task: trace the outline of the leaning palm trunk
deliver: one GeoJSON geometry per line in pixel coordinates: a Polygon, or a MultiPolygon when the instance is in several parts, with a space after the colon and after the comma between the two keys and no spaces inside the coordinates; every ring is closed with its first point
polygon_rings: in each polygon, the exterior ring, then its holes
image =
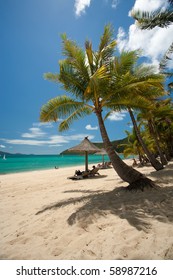
{"type": "MultiPolygon", "coordinates": [[[[141,165],[143,163],[142,156],[139,148],[137,148],[138,152],[139,160],[141,165]]],[[[139,140],[138,139],[138,141],[139,141],[139,140]]]]}
{"type": "Polygon", "coordinates": [[[147,178],[141,173],[135,169],[125,163],[118,155],[115,151],[111,142],[108,136],[104,123],[101,112],[96,112],[97,117],[101,134],[104,145],[105,148],[114,168],[117,173],[121,179],[129,183],[128,189],[142,189],[142,191],[144,187],[155,187],[155,186],[154,182],[147,178]]]}
{"type": "Polygon", "coordinates": [[[155,141],[156,146],[157,148],[157,150],[159,154],[162,165],[166,165],[167,163],[167,161],[163,153],[158,140],[159,137],[157,131],[155,127],[154,122],[151,118],[149,121],[148,119],[148,124],[151,136],[152,136],[155,141]]]}
{"type": "Polygon", "coordinates": [[[169,120],[167,120],[167,122],[169,130],[168,142],[168,146],[169,152],[171,157],[173,157],[173,137],[171,127],[171,121],[169,120]]]}
{"type": "Polygon", "coordinates": [[[151,164],[157,171],[163,169],[163,166],[148,149],[143,141],[139,130],[137,126],[136,121],[133,114],[132,110],[129,108],[128,110],[134,127],[136,134],[137,137],[143,149],[151,164]]]}

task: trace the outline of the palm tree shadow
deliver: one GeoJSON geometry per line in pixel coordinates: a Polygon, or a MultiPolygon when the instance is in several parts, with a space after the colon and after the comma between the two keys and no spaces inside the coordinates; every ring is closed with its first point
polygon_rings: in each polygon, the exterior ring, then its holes
{"type": "Polygon", "coordinates": [[[171,182],[172,180],[173,169],[173,165],[172,163],[170,164],[165,168],[167,169],[163,169],[158,171],[154,171],[150,173],[150,176],[155,179],[159,179],[159,181],[163,181],[164,183],[171,182]]]}
{"type": "MultiPolygon", "coordinates": [[[[116,188],[112,191],[102,193],[98,192],[95,192],[86,196],[82,196],[75,198],[70,198],[48,206],[41,210],[36,213],[36,215],[40,214],[48,210],[53,210],[70,205],[70,204],[83,203],[77,210],[70,215],[67,221],[70,226],[74,225],[77,221],[84,228],[85,228],[92,223],[101,216],[106,218],[108,214],[111,214],[117,216],[122,219],[126,219],[130,225],[134,227],[138,230],[142,230],[147,231],[151,226],[151,219],[155,219],[161,222],[166,223],[173,223],[173,205],[172,201],[173,193],[173,186],[168,187],[157,189],[148,190],[143,192],[139,191],[135,192],[129,192],[126,187],[122,187],[116,188]]],[[[84,191],[85,194],[88,191],[84,191]]]]}

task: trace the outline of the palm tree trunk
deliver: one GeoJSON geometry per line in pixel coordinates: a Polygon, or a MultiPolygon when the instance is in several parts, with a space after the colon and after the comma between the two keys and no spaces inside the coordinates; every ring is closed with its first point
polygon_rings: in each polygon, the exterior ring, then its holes
{"type": "Polygon", "coordinates": [[[161,149],[158,139],[159,137],[155,128],[154,122],[151,118],[149,121],[148,119],[148,123],[151,135],[155,141],[156,146],[159,154],[162,165],[167,165],[167,161],[161,149]]]}
{"type": "Polygon", "coordinates": [[[143,149],[149,160],[151,164],[157,171],[163,169],[163,165],[155,158],[153,154],[150,153],[150,152],[143,141],[139,130],[137,126],[136,121],[133,114],[132,110],[129,108],[128,110],[134,127],[136,134],[137,137],[143,149]]]}
{"type": "Polygon", "coordinates": [[[145,186],[154,187],[155,187],[154,183],[149,179],[147,178],[141,173],[135,169],[125,163],[118,155],[115,151],[111,142],[108,136],[104,123],[101,112],[96,112],[97,117],[101,134],[104,145],[105,148],[115,170],[121,179],[129,183],[129,189],[136,188],[142,188],[142,190],[145,186]]]}
{"type": "Polygon", "coordinates": [[[171,122],[168,118],[166,121],[168,125],[169,134],[168,139],[169,144],[168,145],[170,153],[170,156],[173,157],[173,138],[171,126],[171,122]]]}
{"type": "MultiPolygon", "coordinates": [[[[143,160],[142,162],[142,157],[139,147],[138,149],[137,147],[138,153],[140,164],[142,164],[143,160]]],[[[139,140],[138,139],[138,141],[139,141],[139,140]]]]}

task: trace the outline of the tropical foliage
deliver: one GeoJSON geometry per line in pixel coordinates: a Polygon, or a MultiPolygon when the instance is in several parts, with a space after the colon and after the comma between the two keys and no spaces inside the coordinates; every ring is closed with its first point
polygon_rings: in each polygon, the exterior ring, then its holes
{"type": "MultiPolygon", "coordinates": [[[[161,160],[164,165],[170,160],[173,155],[173,104],[170,98],[163,100],[158,100],[153,103],[153,107],[148,110],[142,109],[144,110],[138,110],[137,117],[137,124],[143,139],[149,150],[157,156],[159,156],[161,160]]],[[[128,143],[124,145],[124,153],[125,157],[131,153],[139,156],[139,159],[141,159],[141,154],[143,157],[144,152],[136,136],[134,129],[133,129],[132,133],[126,132],[128,136],[128,143]]]]}
{"type": "MultiPolygon", "coordinates": [[[[160,9],[156,11],[152,12],[140,11],[139,10],[137,11],[133,10],[131,13],[134,18],[137,22],[139,27],[142,29],[152,29],[157,26],[162,28],[166,28],[173,23],[173,1],[171,0],[167,0],[168,4],[167,9],[164,10],[160,9]]],[[[173,52],[173,41],[172,43],[168,49],[160,63],[160,68],[162,72],[165,71],[169,61],[171,59],[171,55],[173,52]]],[[[169,72],[167,73],[168,72],[164,73],[168,75],[168,76],[172,76],[173,74],[169,72]]]]}
{"type": "Polygon", "coordinates": [[[171,0],[167,0],[168,4],[168,7],[164,11],[161,9],[158,10],[153,12],[139,11],[132,11],[132,16],[137,20],[139,25],[141,29],[151,29],[157,26],[162,27],[160,28],[168,27],[173,21],[173,1],[171,0]]]}
{"type": "MultiPolygon", "coordinates": [[[[117,154],[114,149],[109,139],[104,122],[105,110],[109,112],[113,110],[120,110],[126,108],[146,108],[152,105],[151,98],[151,88],[155,96],[160,96],[163,91],[163,75],[153,73],[152,67],[148,67],[140,66],[132,69],[132,65],[135,65],[140,55],[138,51],[130,52],[122,52],[119,57],[115,57],[115,52],[116,42],[113,37],[113,30],[110,25],[106,25],[98,47],[97,51],[93,50],[91,42],[86,41],[84,50],[73,41],[68,39],[66,35],[62,35],[62,42],[64,59],[59,62],[60,70],[58,74],[53,74],[49,73],[44,76],[51,81],[60,83],[65,90],[67,95],[58,96],[52,99],[42,107],[40,115],[40,120],[44,122],[61,119],[63,119],[59,126],[60,131],[67,130],[74,121],[89,114],[94,113],[98,121],[99,126],[104,145],[114,168],[120,177],[131,185],[139,186],[147,184],[154,185],[149,179],[144,177],[141,173],[125,164],[117,154]]],[[[164,167],[161,165],[159,169],[164,167]]]]}

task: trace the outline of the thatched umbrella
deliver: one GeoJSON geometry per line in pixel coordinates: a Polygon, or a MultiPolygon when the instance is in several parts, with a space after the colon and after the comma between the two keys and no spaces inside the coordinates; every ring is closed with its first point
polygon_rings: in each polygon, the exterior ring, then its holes
{"type": "Polygon", "coordinates": [[[85,155],[85,171],[89,170],[88,169],[88,153],[93,154],[100,151],[100,149],[92,143],[89,141],[88,137],[85,137],[83,141],[78,145],[68,149],[69,152],[82,153],[86,154],[85,155]]]}
{"type": "Polygon", "coordinates": [[[99,151],[94,154],[98,155],[102,155],[102,164],[104,164],[104,155],[108,154],[107,153],[105,149],[103,148],[101,148],[100,151],[99,151]]]}

